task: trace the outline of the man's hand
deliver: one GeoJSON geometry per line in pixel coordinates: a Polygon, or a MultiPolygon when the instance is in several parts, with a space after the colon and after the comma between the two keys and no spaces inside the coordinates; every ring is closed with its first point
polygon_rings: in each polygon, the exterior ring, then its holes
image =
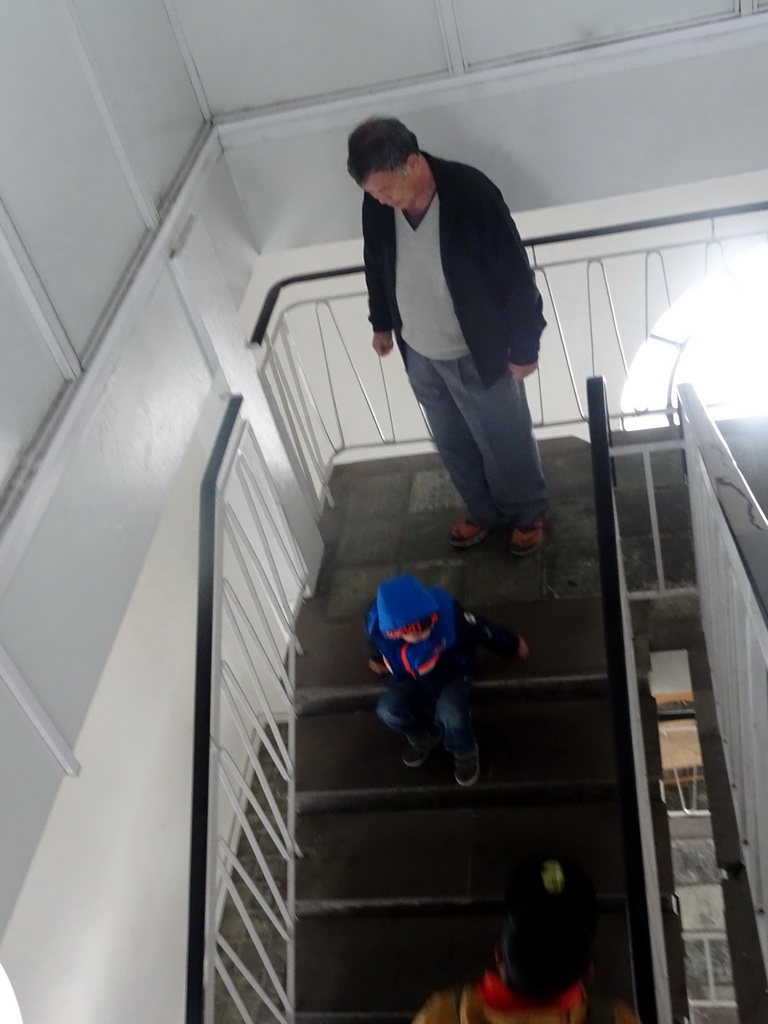
{"type": "Polygon", "coordinates": [[[375,352],[381,357],[385,356],[391,352],[394,344],[391,330],[382,332],[374,332],[372,342],[372,346],[375,352]]]}
{"type": "Polygon", "coordinates": [[[385,664],[372,658],[369,658],[368,665],[369,670],[379,677],[382,677],[388,674],[388,670],[385,664]]]}
{"type": "Polygon", "coordinates": [[[518,649],[517,656],[521,659],[527,659],[530,655],[530,648],[526,640],[523,636],[518,636],[518,649]]]}
{"type": "Polygon", "coordinates": [[[535,372],[538,368],[538,361],[525,365],[520,365],[509,363],[508,367],[514,379],[519,382],[523,381],[528,376],[535,372]]]}

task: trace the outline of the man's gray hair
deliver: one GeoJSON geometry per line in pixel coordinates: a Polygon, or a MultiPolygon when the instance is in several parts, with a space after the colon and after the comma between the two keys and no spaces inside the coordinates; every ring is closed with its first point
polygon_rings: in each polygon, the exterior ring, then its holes
{"type": "Polygon", "coordinates": [[[363,186],[371,174],[381,171],[393,171],[403,167],[409,156],[420,152],[416,135],[397,119],[390,117],[375,117],[367,120],[356,127],[348,138],[348,171],[358,185],[363,186]]]}

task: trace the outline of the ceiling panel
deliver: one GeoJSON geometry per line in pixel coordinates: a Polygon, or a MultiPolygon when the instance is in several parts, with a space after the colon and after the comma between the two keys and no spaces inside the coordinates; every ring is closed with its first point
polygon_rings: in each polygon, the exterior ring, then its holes
{"type": "Polygon", "coordinates": [[[35,325],[28,309],[16,287],[5,263],[0,260],[0,309],[2,313],[2,330],[0,334],[0,461],[0,492],[2,492],[20,454],[32,439],[63,383],[63,377],[35,325]]]}
{"type": "Polygon", "coordinates": [[[162,0],[133,0],[129,3],[106,3],[102,0],[71,0],[82,27],[86,44],[118,127],[156,204],[169,187],[202,122],[203,118],[162,0]]]}
{"type": "Polygon", "coordinates": [[[0,194],[74,345],[82,352],[87,337],[146,229],[125,179],[73,47],[67,23],[62,15],[63,6],[46,0],[27,0],[7,11],[3,31],[0,35],[0,123],[4,139],[0,160],[0,194]]]}
{"type": "Polygon", "coordinates": [[[213,112],[221,114],[444,72],[448,69],[434,0],[387,0],[386,4],[362,0],[224,0],[207,4],[194,0],[173,0],[213,112]]]}
{"type": "Polygon", "coordinates": [[[594,44],[602,40],[615,39],[734,13],[734,0],[645,0],[563,0],[538,0],[534,3],[511,2],[507,0],[453,0],[467,65],[472,68],[525,55],[594,44]]]}

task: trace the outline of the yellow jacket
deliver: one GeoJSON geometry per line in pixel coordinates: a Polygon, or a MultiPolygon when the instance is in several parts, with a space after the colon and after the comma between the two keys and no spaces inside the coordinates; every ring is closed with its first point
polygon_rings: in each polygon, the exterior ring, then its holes
{"type": "MultiPolygon", "coordinates": [[[[474,986],[467,986],[462,990],[458,1010],[458,1024],[584,1024],[587,1020],[587,1004],[582,1003],[567,1010],[540,1008],[520,1010],[498,1010],[487,1005],[477,993],[474,986]]],[[[413,1024],[457,1024],[457,992],[451,990],[433,994],[414,1018],[413,1024]]],[[[624,1003],[614,1000],[614,1024],[641,1024],[635,1013],[624,1003]]]]}

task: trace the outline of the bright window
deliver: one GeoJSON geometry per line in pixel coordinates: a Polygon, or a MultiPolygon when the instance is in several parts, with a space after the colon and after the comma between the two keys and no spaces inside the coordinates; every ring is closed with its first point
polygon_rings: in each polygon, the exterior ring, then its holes
{"type": "MultiPolygon", "coordinates": [[[[632,363],[622,398],[622,412],[629,414],[643,410],[665,409],[676,402],[676,385],[683,382],[692,382],[705,405],[718,408],[718,416],[747,416],[768,413],[768,245],[760,245],[726,262],[724,268],[708,275],[682,295],[656,323],[632,363]]],[[[639,427],[652,425],[646,417],[634,424],[639,427]]]]}

